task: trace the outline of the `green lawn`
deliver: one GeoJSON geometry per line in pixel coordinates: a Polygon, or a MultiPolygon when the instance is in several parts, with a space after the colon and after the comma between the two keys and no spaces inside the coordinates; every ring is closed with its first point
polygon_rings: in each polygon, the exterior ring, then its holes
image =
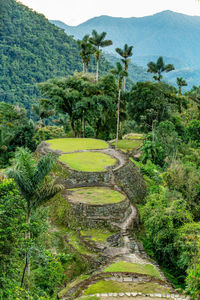
{"type": "Polygon", "coordinates": [[[89,236],[91,240],[96,241],[94,242],[102,243],[106,242],[107,238],[115,233],[113,232],[111,232],[106,229],[92,229],[88,230],[81,230],[81,235],[84,236],[89,236]]]}
{"type": "MultiPolygon", "coordinates": [[[[141,146],[142,146],[142,140],[130,140],[122,139],[124,140],[119,140],[118,143],[118,148],[122,150],[127,150],[131,151],[132,149],[137,148],[141,146]]],[[[111,145],[115,146],[115,142],[114,141],[111,145]]]]}
{"type": "Polygon", "coordinates": [[[130,133],[128,134],[124,136],[123,135],[123,139],[124,139],[133,140],[131,139],[136,140],[140,140],[144,138],[144,136],[145,135],[141,134],[130,133]]]}
{"type": "Polygon", "coordinates": [[[72,195],[69,196],[69,200],[76,201],[91,204],[99,205],[104,204],[116,203],[120,202],[125,199],[125,196],[119,192],[106,187],[82,187],[80,188],[70,189],[71,192],[72,190],[72,195]]]}
{"type": "Polygon", "coordinates": [[[84,295],[92,295],[99,293],[99,294],[104,293],[112,293],[133,292],[141,292],[149,294],[154,293],[168,294],[170,292],[169,289],[158,284],[153,282],[145,283],[127,283],[125,282],[121,283],[110,280],[111,281],[104,281],[102,280],[92,285],[87,289],[84,291],[84,295]]]}
{"type": "Polygon", "coordinates": [[[94,139],[88,138],[61,138],[57,139],[54,139],[48,140],[45,142],[50,144],[50,149],[63,151],[64,152],[72,152],[82,150],[88,150],[95,149],[93,150],[108,148],[108,144],[105,141],[101,140],[94,139]]]}
{"type": "Polygon", "coordinates": [[[116,159],[115,159],[108,155],[103,153],[95,152],[80,152],[82,153],[78,153],[64,154],[59,157],[59,160],[64,163],[65,163],[71,168],[78,171],[93,172],[97,172],[106,171],[106,166],[111,166],[116,164],[116,159]]]}
{"type": "Polygon", "coordinates": [[[119,261],[117,262],[112,264],[104,269],[104,272],[132,272],[137,273],[150,275],[156,277],[160,279],[161,278],[159,273],[156,268],[152,264],[148,264],[142,265],[143,264],[132,263],[124,261],[119,261]]]}

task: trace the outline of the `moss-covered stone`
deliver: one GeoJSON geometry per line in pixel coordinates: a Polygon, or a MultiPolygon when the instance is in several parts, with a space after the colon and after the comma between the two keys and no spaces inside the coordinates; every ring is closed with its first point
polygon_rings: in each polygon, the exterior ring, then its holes
{"type": "Polygon", "coordinates": [[[115,182],[122,188],[127,195],[130,200],[134,203],[142,203],[146,193],[146,186],[139,169],[130,161],[129,163],[122,167],[114,171],[115,178],[115,182]]]}
{"type": "Polygon", "coordinates": [[[106,293],[115,293],[136,292],[140,292],[148,294],[155,293],[167,294],[169,293],[169,289],[165,287],[153,282],[137,283],[129,283],[123,282],[123,283],[110,280],[111,281],[104,281],[102,280],[98,282],[93,284],[89,287],[89,288],[85,290],[83,294],[86,295],[93,295],[99,293],[99,294],[106,293]]]}

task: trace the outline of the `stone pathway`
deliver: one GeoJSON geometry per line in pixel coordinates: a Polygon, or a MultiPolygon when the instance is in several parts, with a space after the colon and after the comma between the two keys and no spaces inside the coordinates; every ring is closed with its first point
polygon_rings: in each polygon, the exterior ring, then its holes
{"type": "MultiPolygon", "coordinates": [[[[168,283],[164,275],[156,264],[145,254],[144,250],[133,236],[130,236],[129,230],[133,224],[137,222],[138,214],[136,207],[131,204],[126,212],[128,214],[125,220],[117,223],[109,221],[111,226],[118,229],[121,233],[120,238],[122,237],[123,243],[120,242],[116,245],[123,245],[120,247],[112,247],[116,244],[112,244],[107,241],[104,248],[101,250],[103,255],[109,265],[119,261],[123,261],[135,264],[145,265],[146,264],[152,264],[155,269],[159,272],[162,281],[159,281],[159,286],[162,287],[166,285],[169,287],[169,291],[174,291],[168,283]]],[[[98,152],[107,154],[116,159],[117,163],[112,167],[108,167],[108,180],[105,182],[110,184],[118,190],[121,191],[121,185],[117,186],[115,182],[115,174],[120,172],[114,172],[128,164],[129,160],[127,155],[110,147],[108,148],[96,150],[83,150],[71,152],[63,152],[49,149],[49,144],[42,142],[39,147],[40,153],[45,154],[48,152],[56,152],[57,154],[87,152],[98,152]]],[[[133,298],[137,300],[150,299],[152,300],[160,298],[167,299],[186,300],[191,299],[183,295],[171,294],[163,295],[165,294],[145,294],[145,290],[143,293],[132,292],[116,293],[105,293],[93,295],[98,297],[103,300],[121,299],[126,300],[133,298]]],[[[135,281],[144,282],[147,275],[142,276],[142,274],[129,273],[127,269],[127,272],[113,272],[112,276],[113,280],[121,282],[127,282],[132,283],[135,281]]],[[[71,291],[63,299],[74,299],[73,295],[76,290],[71,291]]],[[[86,286],[82,285],[84,290],[97,281],[86,281],[86,286]]],[[[95,275],[102,271],[106,266],[102,263],[100,267],[93,275],[95,275]]],[[[77,185],[81,185],[81,181],[78,177],[77,185]]],[[[152,281],[159,280],[153,277],[150,277],[152,281]]],[[[103,279],[105,281],[110,279],[112,277],[108,277],[103,279]]],[[[93,182],[98,185],[98,178],[93,182]]],[[[126,177],[126,173],[122,176],[126,177]]],[[[106,218],[110,218],[109,214],[106,218]]],[[[99,218],[96,215],[96,220],[99,218]]]]}
{"type": "MultiPolygon", "coordinates": [[[[90,295],[90,297],[95,297],[93,296],[100,297],[100,299],[107,299],[111,300],[114,299],[118,299],[118,298],[123,300],[133,298],[133,296],[135,300],[138,299],[142,300],[145,299],[158,300],[158,298],[167,299],[185,300],[189,300],[191,298],[186,296],[181,296],[178,294],[162,294],[158,293],[152,294],[147,294],[139,292],[140,293],[134,292],[136,293],[130,292],[126,292],[122,293],[106,293],[90,295]]],[[[82,298],[81,296],[80,299],[82,298]]],[[[83,298],[84,300],[84,297],[83,298]]]]}

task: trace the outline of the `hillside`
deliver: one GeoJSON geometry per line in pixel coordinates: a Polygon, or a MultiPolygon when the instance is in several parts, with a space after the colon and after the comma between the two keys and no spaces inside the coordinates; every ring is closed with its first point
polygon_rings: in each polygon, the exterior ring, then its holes
{"type": "MultiPolygon", "coordinates": [[[[76,70],[81,71],[81,61],[78,48],[77,43],[73,38],[66,35],[64,31],[53,25],[42,15],[37,13],[25,6],[13,0],[0,0],[1,13],[0,18],[0,87],[1,101],[24,104],[25,107],[29,109],[31,104],[38,95],[38,91],[36,87],[36,83],[44,81],[50,78],[66,76],[72,74],[76,70]]],[[[102,58],[100,66],[100,73],[107,69],[111,66],[102,58]]],[[[94,58],[92,70],[95,70],[94,58]]]]}

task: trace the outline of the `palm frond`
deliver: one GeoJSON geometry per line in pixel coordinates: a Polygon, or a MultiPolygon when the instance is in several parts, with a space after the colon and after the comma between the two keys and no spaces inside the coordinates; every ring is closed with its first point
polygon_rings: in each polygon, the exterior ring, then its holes
{"type": "Polygon", "coordinates": [[[56,160],[56,158],[55,154],[48,154],[44,156],[43,156],[39,161],[37,165],[35,173],[33,177],[33,183],[35,187],[39,186],[41,184],[45,177],[52,169],[55,164],[56,160]]]}
{"type": "Polygon", "coordinates": [[[36,208],[42,204],[46,202],[52,198],[58,193],[64,189],[63,185],[59,184],[56,184],[54,181],[50,183],[44,182],[44,183],[36,192],[34,196],[34,198],[31,204],[32,209],[33,208],[36,208]]]}

